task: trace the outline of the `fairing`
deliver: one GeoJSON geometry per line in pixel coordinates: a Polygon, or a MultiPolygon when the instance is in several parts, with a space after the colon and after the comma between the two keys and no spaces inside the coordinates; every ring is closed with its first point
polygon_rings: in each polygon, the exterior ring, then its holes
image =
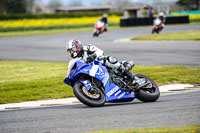
{"type": "MultiPolygon", "coordinates": [[[[108,102],[113,101],[117,101],[123,99],[134,99],[135,97],[135,96],[134,92],[130,93],[128,93],[122,89],[112,82],[109,76],[109,74],[105,66],[103,66],[100,62],[96,61],[95,61],[92,63],[88,64],[84,62],[80,59],[76,59],[74,60],[69,62],[68,73],[68,74],[63,82],[71,86],[73,85],[73,83],[77,81],[78,77],[82,75],[83,74],[90,75],[88,76],[94,77],[99,80],[102,84],[105,90],[106,100],[108,102]],[[71,75],[70,72],[71,72],[75,65],[76,65],[75,71],[71,75]]],[[[80,80],[80,82],[82,82],[89,91],[91,89],[91,85],[89,80],[80,80]]]]}

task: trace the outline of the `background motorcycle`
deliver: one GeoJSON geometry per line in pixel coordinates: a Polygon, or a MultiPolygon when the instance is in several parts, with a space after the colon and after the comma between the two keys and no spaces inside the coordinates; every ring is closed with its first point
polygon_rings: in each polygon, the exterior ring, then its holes
{"type": "Polygon", "coordinates": [[[136,98],[144,102],[152,102],[156,101],[159,97],[160,96],[160,92],[158,87],[154,81],[146,76],[141,74],[135,74],[135,79],[138,79],[133,81],[132,81],[127,77],[119,73],[113,72],[112,70],[108,69],[99,62],[95,61],[91,63],[86,63],[79,58],[75,59],[72,59],[69,63],[68,70],[68,74],[65,78],[64,83],[73,87],[73,91],[75,96],[83,103],[88,106],[95,107],[103,106],[106,102],[124,102],[131,101],[135,98],[136,98]]]}
{"type": "Polygon", "coordinates": [[[105,25],[105,23],[101,21],[97,21],[95,24],[94,29],[95,27],[93,34],[94,38],[96,36],[97,37],[103,32],[105,25]]]}
{"type": "Polygon", "coordinates": [[[155,31],[157,34],[162,30],[162,24],[163,24],[161,20],[157,18],[158,19],[155,19],[153,23],[154,23],[153,26],[152,35],[155,31]]]}

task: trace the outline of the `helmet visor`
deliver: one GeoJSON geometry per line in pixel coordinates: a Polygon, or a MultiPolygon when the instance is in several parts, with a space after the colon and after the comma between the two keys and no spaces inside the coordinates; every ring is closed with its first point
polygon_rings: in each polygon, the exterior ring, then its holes
{"type": "Polygon", "coordinates": [[[68,49],[67,51],[69,54],[70,55],[74,53],[75,51],[72,49],[68,49]]]}

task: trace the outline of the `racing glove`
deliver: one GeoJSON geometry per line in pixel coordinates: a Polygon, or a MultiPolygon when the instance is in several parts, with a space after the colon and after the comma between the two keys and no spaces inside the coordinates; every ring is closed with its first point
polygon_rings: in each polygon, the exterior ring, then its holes
{"type": "Polygon", "coordinates": [[[91,54],[93,55],[88,56],[86,60],[87,63],[90,63],[94,61],[97,56],[96,54],[91,54]]]}

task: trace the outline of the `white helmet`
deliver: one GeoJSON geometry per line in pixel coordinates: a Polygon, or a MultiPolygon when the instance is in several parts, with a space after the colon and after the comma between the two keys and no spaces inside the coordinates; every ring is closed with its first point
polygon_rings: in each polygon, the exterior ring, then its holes
{"type": "Polygon", "coordinates": [[[105,13],[104,15],[103,13],[103,17],[106,18],[109,16],[105,13]]]}
{"type": "Polygon", "coordinates": [[[164,14],[165,13],[161,12],[160,11],[159,16],[164,16],[164,14]]]}
{"type": "Polygon", "coordinates": [[[66,45],[66,49],[69,54],[70,54],[72,58],[81,57],[83,52],[83,45],[82,44],[79,40],[75,39],[71,39],[73,40],[69,40],[66,45]]]}

